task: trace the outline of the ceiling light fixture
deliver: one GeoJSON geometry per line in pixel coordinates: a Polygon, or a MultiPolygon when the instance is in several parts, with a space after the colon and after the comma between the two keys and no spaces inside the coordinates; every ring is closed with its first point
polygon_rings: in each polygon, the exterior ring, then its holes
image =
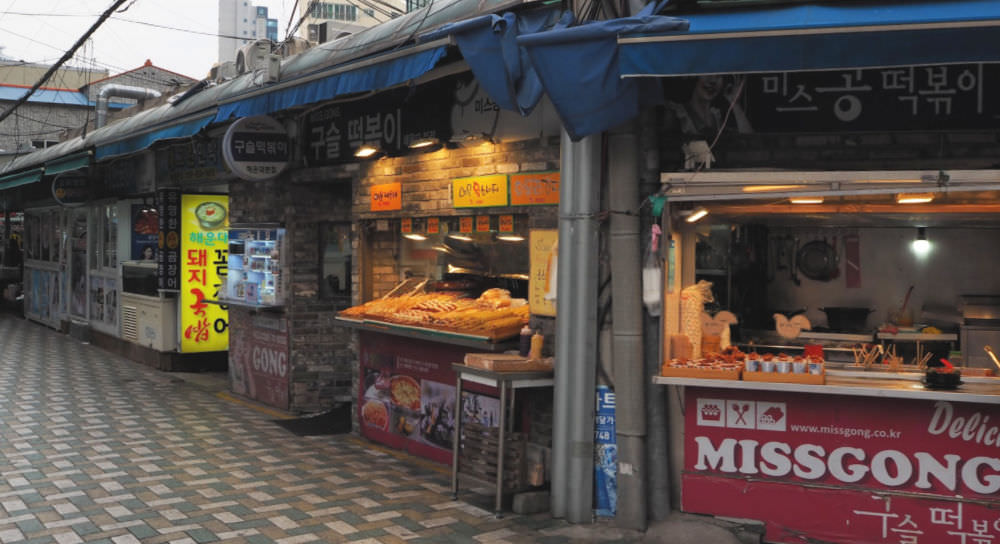
{"type": "Polygon", "coordinates": [[[502,241],[513,242],[519,242],[524,241],[525,237],[518,235],[497,235],[497,239],[502,241]]]}
{"type": "Polygon", "coordinates": [[[926,255],[930,252],[931,244],[927,238],[926,229],[925,227],[917,227],[917,237],[912,243],[912,248],[915,253],[920,256],[926,255]]]}
{"type": "Polygon", "coordinates": [[[821,204],[824,202],[824,198],[820,196],[804,196],[802,197],[793,197],[789,199],[790,203],[795,204],[821,204]]]}
{"type": "Polygon", "coordinates": [[[415,233],[407,233],[402,235],[404,236],[402,237],[412,240],[419,241],[423,241],[427,239],[427,237],[423,235],[415,233]]]}
{"type": "Polygon", "coordinates": [[[441,141],[435,137],[431,137],[425,138],[418,139],[407,145],[411,149],[415,149],[426,148],[438,145],[441,141]]]}
{"type": "Polygon", "coordinates": [[[801,189],[807,186],[799,184],[797,185],[754,185],[742,187],[742,191],[747,193],[766,192],[789,190],[801,189]]]}
{"type": "Polygon", "coordinates": [[[703,207],[699,207],[691,212],[684,220],[689,223],[694,223],[698,221],[707,215],[708,215],[709,211],[703,207]]]}
{"type": "Polygon", "coordinates": [[[380,152],[379,151],[379,148],[373,145],[367,144],[363,144],[354,153],[355,157],[362,158],[369,158],[380,152]]]}
{"type": "Polygon", "coordinates": [[[467,235],[459,234],[449,234],[448,237],[454,239],[462,241],[470,242],[472,241],[472,237],[467,235]]]}
{"type": "Polygon", "coordinates": [[[896,199],[897,204],[913,204],[928,203],[934,200],[934,195],[929,193],[924,194],[897,194],[896,199]]]}

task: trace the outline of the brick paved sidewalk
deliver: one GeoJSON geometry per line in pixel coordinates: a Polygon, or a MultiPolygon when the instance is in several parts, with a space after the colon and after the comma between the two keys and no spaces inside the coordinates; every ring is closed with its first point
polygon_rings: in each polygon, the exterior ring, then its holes
{"type": "Polygon", "coordinates": [[[0,504],[0,543],[175,543],[234,542],[300,544],[315,542],[435,542],[543,542],[612,541],[582,527],[569,525],[545,515],[494,518],[491,513],[466,501],[450,501],[448,471],[419,460],[378,448],[353,435],[299,437],[274,424],[271,416],[176,378],[114,355],[13,315],[0,313],[0,504]]]}

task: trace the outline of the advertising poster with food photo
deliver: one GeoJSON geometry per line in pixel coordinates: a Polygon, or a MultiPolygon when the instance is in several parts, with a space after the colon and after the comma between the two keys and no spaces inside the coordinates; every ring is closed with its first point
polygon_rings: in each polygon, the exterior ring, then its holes
{"type": "Polygon", "coordinates": [[[402,342],[388,342],[383,335],[363,332],[361,356],[363,375],[359,393],[359,414],[362,436],[443,463],[449,463],[456,419],[455,407],[456,403],[455,374],[451,369],[451,363],[464,357],[465,348],[417,340],[402,342]]]}

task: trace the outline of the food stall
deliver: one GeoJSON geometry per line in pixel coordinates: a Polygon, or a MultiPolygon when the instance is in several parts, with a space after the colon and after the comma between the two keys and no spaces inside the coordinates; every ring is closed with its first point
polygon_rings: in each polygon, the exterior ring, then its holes
{"type": "MultiPolygon", "coordinates": [[[[462,227],[467,221],[457,218],[432,218],[415,221],[406,218],[398,222],[400,250],[395,268],[404,277],[384,295],[338,313],[337,323],[359,330],[361,368],[358,400],[361,435],[445,464],[451,462],[453,437],[456,421],[456,376],[451,364],[464,361],[467,352],[500,352],[518,347],[513,341],[529,321],[527,232],[514,229],[515,217],[481,215],[479,229],[462,227]],[[495,230],[510,220],[511,231],[504,233],[495,230]]],[[[496,427],[500,420],[496,388],[471,384],[462,391],[464,415],[488,427],[496,427]]]]}
{"type": "Polygon", "coordinates": [[[683,511],[761,521],[767,542],[987,542],[1000,532],[1000,458],[997,454],[1000,378],[993,377],[1000,364],[978,356],[984,347],[965,338],[995,324],[998,256],[993,250],[1000,241],[1000,186],[993,171],[710,172],[663,174],[670,200],[663,218],[669,234],[665,294],[663,369],[653,382],[667,386],[676,410],[671,416],[672,465],[683,511]]]}

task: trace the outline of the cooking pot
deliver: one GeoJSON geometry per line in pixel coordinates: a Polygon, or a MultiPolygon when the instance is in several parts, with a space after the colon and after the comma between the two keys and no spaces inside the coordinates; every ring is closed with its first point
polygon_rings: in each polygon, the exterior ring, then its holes
{"type": "Polygon", "coordinates": [[[866,330],[867,319],[869,314],[875,310],[859,307],[824,307],[819,309],[827,315],[827,326],[831,329],[837,331],[861,331],[866,330]]]}

